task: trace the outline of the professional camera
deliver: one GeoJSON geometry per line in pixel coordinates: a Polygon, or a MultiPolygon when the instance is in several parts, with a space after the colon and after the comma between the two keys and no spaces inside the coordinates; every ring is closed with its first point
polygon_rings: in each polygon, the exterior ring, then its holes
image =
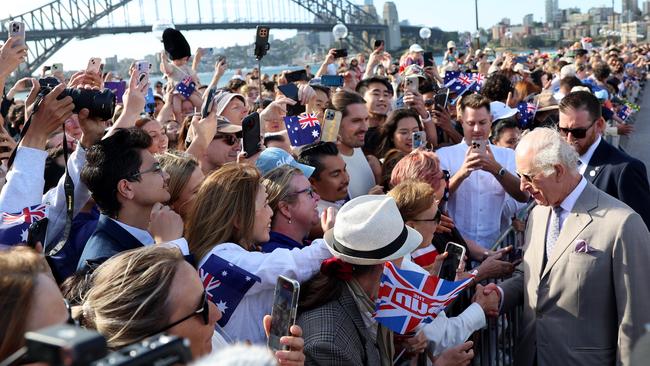
{"type": "Polygon", "coordinates": [[[25,333],[25,347],[14,354],[0,364],[5,365],[18,365],[22,364],[40,362],[55,366],[79,366],[83,365],[100,366],[139,366],[152,365],[161,366],[183,364],[190,363],[192,356],[187,339],[161,334],[156,335],[109,353],[105,338],[97,332],[69,325],[56,325],[36,331],[25,333]]]}
{"type": "MultiPolygon", "coordinates": [[[[114,113],[115,105],[115,96],[113,92],[106,88],[102,90],[86,89],[66,88],[56,99],[61,99],[67,96],[72,97],[74,105],[73,113],[79,113],[80,109],[87,108],[89,111],[89,117],[94,118],[99,118],[102,120],[107,120],[111,119],[114,113]]],[[[39,95],[46,96],[51,90],[59,84],[59,81],[53,77],[39,78],[40,89],[39,95]]]]}

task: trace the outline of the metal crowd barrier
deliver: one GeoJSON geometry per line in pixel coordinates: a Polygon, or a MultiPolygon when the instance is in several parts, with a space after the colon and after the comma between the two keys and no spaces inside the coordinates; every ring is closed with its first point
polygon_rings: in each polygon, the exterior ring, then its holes
{"type": "MultiPolygon", "coordinates": [[[[522,317],[523,304],[508,312],[501,314],[497,319],[488,318],[487,327],[474,333],[471,338],[474,343],[474,350],[475,356],[472,362],[472,366],[503,366],[512,365],[514,360],[514,353],[517,342],[517,337],[522,317]]],[[[512,225],[504,231],[495,243],[491,250],[497,250],[512,245],[514,250],[523,248],[524,242],[524,233],[517,231],[512,225]]],[[[474,294],[474,290],[467,293],[451,307],[449,316],[457,315],[464,309],[471,304],[471,299],[474,294]]],[[[529,212],[535,205],[534,200],[516,214],[518,219],[525,220],[529,212]]],[[[505,279],[497,279],[489,282],[500,282],[505,279]]]]}

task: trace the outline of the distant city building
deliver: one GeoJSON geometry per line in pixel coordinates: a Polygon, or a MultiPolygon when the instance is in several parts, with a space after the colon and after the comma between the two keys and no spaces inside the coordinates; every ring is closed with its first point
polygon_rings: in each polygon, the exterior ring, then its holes
{"type": "Polygon", "coordinates": [[[385,47],[389,50],[395,50],[401,48],[401,36],[400,23],[397,10],[395,3],[389,1],[384,3],[383,12],[383,18],[384,24],[388,26],[388,35],[385,41],[385,47]]]}
{"type": "Polygon", "coordinates": [[[639,17],[640,13],[638,6],[638,0],[622,0],[622,20],[625,22],[631,22],[635,21],[639,17]]]}
{"type": "Polygon", "coordinates": [[[506,25],[510,25],[511,23],[511,22],[510,18],[502,18],[501,22],[499,23],[506,25]]]}
{"type": "Polygon", "coordinates": [[[559,21],[558,16],[559,18],[559,9],[558,0],[546,0],[545,3],[545,22],[550,25],[553,25],[558,23],[559,21]]]}
{"type": "Polygon", "coordinates": [[[534,14],[526,14],[523,18],[523,25],[526,26],[532,26],[534,22],[533,15],[534,14]]]}
{"type": "Polygon", "coordinates": [[[639,40],[644,39],[647,35],[647,28],[648,24],[645,22],[634,21],[634,22],[621,23],[621,41],[624,43],[630,42],[635,43],[639,40]]]}
{"type": "Polygon", "coordinates": [[[642,13],[643,16],[647,16],[650,15],[650,1],[647,0],[643,2],[642,13]]]}
{"type": "Polygon", "coordinates": [[[364,5],[367,6],[374,6],[373,1],[374,0],[364,0],[364,5]]]}
{"type": "Polygon", "coordinates": [[[588,13],[591,18],[591,22],[594,23],[606,23],[609,16],[610,17],[613,13],[613,8],[611,7],[593,7],[588,10],[588,13]]]}

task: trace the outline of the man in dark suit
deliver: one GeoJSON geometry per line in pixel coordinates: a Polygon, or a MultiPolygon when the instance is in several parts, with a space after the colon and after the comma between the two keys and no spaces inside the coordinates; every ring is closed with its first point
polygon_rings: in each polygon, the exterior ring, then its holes
{"type": "Polygon", "coordinates": [[[650,226],[650,190],[645,165],[640,161],[628,155],[605,141],[601,136],[606,127],[606,123],[602,117],[600,103],[594,95],[586,91],[576,91],[569,94],[562,99],[559,108],[559,129],[561,134],[567,142],[573,146],[579,155],[580,162],[578,168],[580,173],[590,182],[603,191],[625,203],[638,213],[649,228],[650,226]]]}
{"type": "Polygon", "coordinates": [[[94,200],[102,211],[95,231],[86,244],[76,269],[82,269],[93,263],[101,262],[123,251],[162,242],[172,241],[187,255],[187,244],[182,237],[183,224],[181,217],[160,203],[169,200],[170,196],[167,190],[167,181],[169,177],[161,168],[154,156],[147,149],[152,143],[151,137],[140,128],[118,129],[114,134],[94,145],[87,151],[87,162],[81,173],[81,178],[91,192],[94,200]]]}

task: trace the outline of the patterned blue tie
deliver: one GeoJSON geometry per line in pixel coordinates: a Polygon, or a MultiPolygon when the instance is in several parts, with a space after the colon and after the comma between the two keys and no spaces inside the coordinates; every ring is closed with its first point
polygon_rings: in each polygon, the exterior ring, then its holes
{"type": "Polygon", "coordinates": [[[550,258],[553,249],[559,236],[561,228],[560,216],[562,211],[562,207],[558,206],[553,208],[551,215],[548,234],[546,242],[546,254],[547,258],[550,258]]]}

